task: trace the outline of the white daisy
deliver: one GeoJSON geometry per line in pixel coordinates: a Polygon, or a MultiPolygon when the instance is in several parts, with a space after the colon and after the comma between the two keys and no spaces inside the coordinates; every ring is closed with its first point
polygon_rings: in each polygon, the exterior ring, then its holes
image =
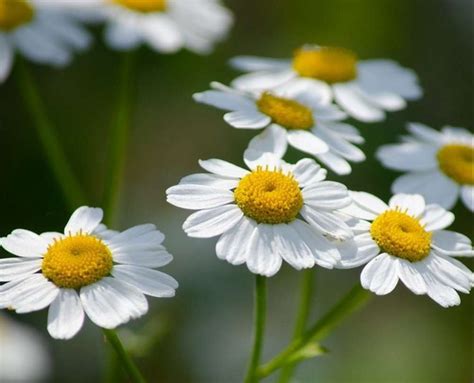
{"type": "Polygon", "coordinates": [[[172,277],[153,269],[168,264],[173,258],[162,245],[165,236],[151,224],[140,225],[121,232],[109,231],[100,223],[104,214],[100,208],[80,207],[73,213],[65,228],[64,233],[49,232],[38,235],[30,231],[21,229],[15,230],[1,241],[3,248],[20,258],[0,259],[0,281],[8,281],[0,287],[0,307],[12,309],[19,313],[25,313],[40,310],[49,306],[48,319],[48,330],[52,337],[60,339],[68,339],[74,336],[82,326],[85,312],[94,323],[103,328],[113,328],[145,314],[149,308],[144,294],[157,297],[173,297],[178,284],[172,277]]]}
{"type": "Polygon", "coordinates": [[[60,3],[46,0],[0,0],[0,83],[7,79],[12,67],[16,51],[33,62],[51,65],[57,67],[66,66],[71,60],[74,52],[81,51],[88,47],[91,41],[90,36],[60,3]]]}
{"type": "Polygon", "coordinates": [[[87,0],[92,16],[101,15],[107,22],[105,33],[105,38],[109,46],[118,50],[132,50],[144,42],[157,52],[170,53],[175,52],[182,48],[186,48],[197,53],[204,54],[212,51],[214,44],[224,39],[233,21],[232,13],[217,0],[87,0]]]}
{"type": "Polygon", "coordinates": [[[414,100],[420,98],[422,94],[416,74],[411,70],[402,67],[395,62],[383,59],[371,60],[358,60],[355,54],[345,49],[332,47],[322,47],[314,45],[306,45],[296,51],[293,59],[276,59],[247,56],[239,56],[231,60],[231,65],[238,69],[252,73],[241,76],[234,80],[232,85],[239,89],[251,90],[260,89],[267,90],[296,78],[311,78],[320,81],[333,95],[336,102],[351,116],[358,120],[365,122],[382,121],[385,117],[385,111],[395,111],[405,108],[407,100],[414,100]]]}
{"type": "Polygon", "coordinates": [[[366,159],[364,153],[352,143],[363,143],[364,140],[356,128],[340,121],[346,118],[346,114],[330,103],[331,95],[327,88],[317,81],[310,79],[300,79],[277,87],[270,91],[259,91],[247,92],[234,89],[215,82],[210,85],[216,89],[194,94],[194,100],[228,111],[224,116],[224,120],[235,128],[250,129],[265,129],[262,133],[252,139],[248,148],[261,152],[273,152],[279,157],[283,157],[287,149],[288,144],[315,157],[338,174],[348,174],[352,171],[348,161],[360,162],[366,159]]]}
{"type": "Polygon", "coordinates": [[[250,171],[219,159],[212,159],[200,162],[201,167],[209,172],[194,174],[183,178],[180,184],[167,189],[168,202],[179,207],[198,211],[189,216],[183,225],[184,230],[190,237],[207,238],[220,236],[216,246],[217,257],[235,265],[246,263],[249,271],[266,276],[272,276],[280,269],[283,259],[296,269],[309,268],[317,264],[323,267],[332,268],[340,258],[340,253],[328,239],[348,240],[353,236],[351,230],[336,213],[338,209],[348,205],[351,201],[345,186],[339,183],[324,180],[327,172],[310,159],[302,159],[295,165],[290,165],[269,152],[262,156],[250,150],[243,156],[250,171]]]}
{"type": "Polygon", "coordinates": [[[377,157],[385,167],[408,173],[397,178],[392,185],[392,192],[397,193],[418,193],[424,196],[428,203],[436,203],[449,210],[454,206],[459,196],[469,210],[474,211],[474,135],[465,129],[446,126],[440,132],[418,123],[410,123],[407,128],[412,136],[406,136],[403,143],[382,146],[377,152],[377,157]]]}
{"type": "Polygon", "coordinates": [[[426,205],[422,195],[399,194],[392,196],[388,205],[373,195],[362,192],[350,192],[354,203],[342,210],[359,220],[352,228],[355,234],[354,240],[359,250],[354,257],[347,256],[340,261],[339,267],[344,268],[355,267],[367,263],[361,274],[361,282],[363,287],[379,295],[389,294],[395,287],[399,279],[412,291],[419,295],[426,294],[443,307],[457,305],[461,302],[456,290],[465,293],[469,292],[474,282],[474,274],[453,256],[474,256],[474,252],[469,238],[461,234],[444,229],[454,221],[454,215],[435,204],[426,205]]]}

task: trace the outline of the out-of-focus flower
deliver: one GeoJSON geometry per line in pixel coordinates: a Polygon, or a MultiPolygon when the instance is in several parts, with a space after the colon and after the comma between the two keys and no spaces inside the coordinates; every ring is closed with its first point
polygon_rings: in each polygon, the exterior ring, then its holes
{"type": "Polygon", "coordinates": [[[354,257],[344,257],[340,262],[339,267],[344,268],[355,267],[367,263],[361,274],[361,282],[364,287],[379,295],[389,294],[395,287],[399,279],[413,292],[419,295],[426,294],[443,307],[457,305],[461,302],[456,290],[468,294],[474,282],[474,274],[453,256],[474,256],[474,252],[470,239],[461,234],[444,229],[454,221],[454,215],[436,204],[426,205],[422,195],[400,194],[394,195],[390,200],[388,205],[373,195],[363,192],[350,192],[354,202],[343,211],[358,219],[352,228],[355,235],[354,240],[359,250],[354,257]]]}
{"type": "Polygon", "coordinates": [[[211,52],[215,44],[225,38],[233,20],[232,13],[217,0],[88,0],[82,8],[92,17],[96,19],[98,15],[106,21],[105,39],[110,47],[119,50],[131,50],[144,43],[157,52],[172,53],[182,48],[186,48],[197,53],[203,54],[211,52]]]}
{"type": "Polygon", "coordinates": [[[382,146],[377,153],[377,157],[385,167],[408,173],[399,177],[392,185],[392,192],[397,193],[418,193],[424,196],[428,203],[436,203],[447,209],[452,208],[460,196],[465,205],[469,210],[474,211],[474,135],[465,129],[446,126],[440,132],[418,123],[410,123],[407,128],[412,135],[404,137],[403,143],[382,146]]]}
{"type": "Polygon", "coordinates": [[[293,59],[280,59],[262,58],[250,56],[240,56],[232,59],[231,64],[234,68],[252,73],[243,75],[234,80],[232,84],[236,88],[246,90],[268,90],[296,78],[310,78],[321,82],[317,89],[322,89],[323,84],[326,88],[323,92],[331,92],[336,102],[351,116],[358,120],[365,122],[382,121],[385,117],[385,111],[395,111],[405,108],[407,100],[414,100],[420,98],[422,94],[416,74],[411,70],[402,67],[395,62],[383,59],[371,60],[358,60],[355,54],[348,50],[342,48],[324,47],[313,45],[306,45],[295,52],[293,59]]]}
{"type": "Polygon", "coordinates": [[[212,159],[200,162],[201,167],[209,172],[194,174],[183,178],[180,184],[167,189],[168,202],[179,207],[198,211],[189,216],[183,225],[184,230],[190,237],[207,238],[220,236],[216,246],[217,257],[235,265],[246,263],[251,272],[270,277],[279,271],[283,259],[296,269],[310,268],[316,264],[331,269],[341,257],[339,250],[329,241],[335,239],[342,241],[352,238],[352,231],[337,214],[337,210],[348,205],[351,201],[345,186],[337,182],[324,181],[327,172],[311,159],[303,159],[293,166],[270,153],[261,154],[247,149],[244,159],[250,171],[222,160],[212,159]]]}
{"type": "Polygon", "coordinates": [[[0,259],[0,281],[9,281],[0,287],[0,307],[12,309],[19,313],[25,313],[40,310],[49,306],[48,321],[48,330],[52,337],[60,339],[70,339],[83,327],[84,311],[95,324],[104,328],[113,328],[145,314],[149,308],[144,294],[157,297],[173,297],[178,284],[172,277],[153,269],[168,264],[173,258],[162,245],[165,236],[152,224],[138,225],[122,232],[109,231],[101,222],[104,213],[98,208],[81,207],[74,212],[66,226],[63,234],[54,232],[43,233],[39,235],[27,230],[19,229],[2,239],[2,247],[19,258],[0,259]]]}
{"type": "Polygon", "coordinates": [[[319,82],[311,79],[298,79],[268,91],[258,91],[248,92],[226,87],[218,83],[210,84],[216,89],[194,94],[194,99],[199,102],[214,106],[229,112],[224,115],[224,120],[235,128],[250,129],[264,129],[264,131],[251,140],[248,148],[262,152],[272,152],[281,157],[285,154],[288,144],[304,152],[312,155],[338,174],[348,174],[352,171],[348,161],[360,162],[365,159],[364,153],[352,143],[360,143],[364,142],[357,129],[350,125],[341,122],[347,115],[331,103],[331,94],[328,88],[319,82]]]}
{"type": "Polygon", "coordinates": [[[0,314],[0,382],[32,383],[44,381],[49,376],[51,368],[51,360],[44,340],[39,333],[32,328],[2,314],[0,314]]]}
{"type": "Polygon", "coordinates": [[[13,65],[15,53],[17,52],[28,59],[34,62],[60,67],[67,65],[71,60],[75,52],[85,50],[91,42],[90,36],[72,16],[70,12],[66,11],[60,1],[56,2],[45,0],[0,0],[0,84],[7,78],[13,65]]]}

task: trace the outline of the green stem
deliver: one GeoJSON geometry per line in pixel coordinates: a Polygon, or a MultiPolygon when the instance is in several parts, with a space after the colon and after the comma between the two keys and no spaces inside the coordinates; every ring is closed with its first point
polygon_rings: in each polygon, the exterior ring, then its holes
{"type": "Polygon", "coordinates": [[[74,209],[85,203],[86,199],[79,182],[78,182],[62,148],[53,126],[46,113],[45,108],[36,86],[33,78],[28,69],[26,62],[17,56],[17,81],[19,89],[23,97],[32,119],[45,155],[51,169],[61,189],[69,208],[74,209]]]}
{"type": "Polygon", "coordinates": [[[110,135],[110,142],[106,180],[104,190],[103,205],[106,215],[104,221],[108,226],[114,222],[116,214],[116,209],[120,196],[120,192],[122,184],[126,160],[127,144],[129,136],[129,132],[131,111],[132,75],[135,60],[134,52],[124,53],[120,67],[118,98],[116,117],[110,135]]]}
{"type": "Polygon", "coordinates": [[[255,292],[254,323],[254,342],[248,369],[244,382],[247,383],[251,383],[258,382],[257,369],[259,364],[263,346],[263,340],[265,327],[266,311],[266,277],[256,275],[255,286],[255,292]]]}
{"type": "MultiPolygon", "coordinates": [[[[304,271],[301,283],[301,291],[300,302],[292,340],[299,338],[304,332],[309,314],[311,301],[313,296],[313,286],[315,270],[316,269],[312,268],[304,271]]],[[[285,383],[289,382],[293,374],[296,365],[292,363],[282,368],[281,374],[278,383],[285,383]]]]}
{"type": "Polygon", "coordinates": [[[129,355],[128,355],[123,346],[115,331],[108,329],[103,329],[104,334],[108,341],[115,351],[117,355],[119,360],[122,364],[123,368],[125,369],[133,383],[145,383],[146,381],[141,374],[139,370],[129,355]]]}
{"type": "Polygon", "coordinates": [[[361,287],[359,282],[344,298],[313,326],[299,337],[290,343],[290,345],[279,354],[267,363],[261,366],[258,371],[258,376],[261,378],[265,377],[287,364],[287,360],[296,352],[306,345],[311,342],[317,342],[328,336],[334,328],[355,311],[366,303],[372,295],[366,290],[361,287]]]}

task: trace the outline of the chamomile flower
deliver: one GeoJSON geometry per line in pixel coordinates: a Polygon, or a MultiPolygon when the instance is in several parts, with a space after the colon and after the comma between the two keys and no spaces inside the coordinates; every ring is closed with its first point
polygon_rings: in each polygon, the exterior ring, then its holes
{"type": "Polygon", "coordinates": [[[279,271],[283,259],[296,269],[310,268],[317,264],[323,267],[332,268],[340,258],[340,253],[330,241],[336,239],[343,241],[352,238],[352,231],[336,213],[338,209],[347,206],[351,201],[346,187],[340,183],[324,181],[327,172],[310,159],[303,159],[293,166],[270,153],[262,154],[248,150],[245,154],[244,159],[250,171],[222,160],[212,159],[200,162],[200,166],[209,172],[194,174],[183,178],[179,184],[168,189],[167,196],[168,202],[179,207],[198,211],[189,216],[183,225],[183,229],[190,237],[207,238],[220,236],[216,246],[216,253],[219,258],[235,265],[246,263],[249,270],[256,274],[271,276],[279,271]]]}
{"type": "Polygon", "coordinates": [[[454,215],[435,204],[426,205],[422,196],[415,194],[396,194],[390,200],[388,205],[373,195],[362,192],[350,192],[354,203],[342,210],[359,220],[352,227],[355,235],[354,240],[359,250],[353,257],[349,256],[341,259],[339,267],[346,268],[359,266],[367,263],[361,274],[361,282],[363,287],[379,295],[389,294],[400,280],[413,292],[419,295],[426,294],[443,307],[457,305],[461,302],[456,290],[468,294],[474,282],[474,274],[453,256],[474,256],[474,252],[469,238],[461,234],[444,229],[454,221],[454,215]]]}
{"type": "Polygon", "coordinates": [[[422,93],[416,74],[412,71],[402,67],[394,61],[381,59],[373,60],[359,60],[353,52],[342,48],[330,47],[323,47],[315,45],[305,45],[295,52],[293,59],[280,59],[262,58],[250,56],[239,56],[231,60],[231,65],[237,69],[253,73],[243,75],[234,80],[232,85],[238,89],[253,90],[268,90],[296,78],[310,78],[320,81],[326,88],[325,92],[331,92],[339,106],[355,119],[365,122],[382,121],[385,117],[385,111],[395,111],[405,108],[407,100],[415,100],[421,97],[422,93]]]}
{"type": "Polygon", "coordinates": [[[109,46],[118,50],[131,50],[144,43],[157,52],[172,53],[182,48],[186,48],[196,53],[205,54],[211,52],[215,44],[225,38],[233,20],[232,13],[217,0],[88,0],[89,12],[92,17],[97,17],[97,12],[106,22],[105,39],[109,46]]]}
{"type": "Polygon", "coordinates": [[[364,142],[357,129],[350,125],[341,122],[347,115],[330,102],[331,94],[324,84],[311,79],[298,79],[292,82],[277,87],[270,91],[260,91],[246,92],[227,87],[216,82],[210,85],[216,89],[194,94],[194,100],[228,111],[224,116],[224,120],[235,128],[250,129],[264,129],[262,133],[251,140],[248,148],[261,152],[272,152],[281,157],[285,154],[288,144],[297,149],[314,156],[321,162],[338,174],[347,174],[351,172],[351,167],[348,161],[360,162],[365,159],[364,153],[352,143],[360,143],[364,142]]]}
{"type": "Polygon", "coordinates": [[[153,269],[170,263],[172,257],[161,244],[165,237],[152,224],[138,225],[122,232],[109,231],[101,222],[103,214],[100,208],[79,207],[72,215],[65,228],[64,233],[49,232],[38,235],[30,231],[21,229],[15,230],[1,241],[3,248],[19,258],[0,259],[0,281],[7,281],[0,288],[0,307],[12,309],[19,313],[25,313],[40,310],[49,306],[48,319],[48,330],[52,337],[60,339],[68,339],[74,336],[82,326],[85,313],[97,325],[104,328],[113,328],[145,314],[149,308],[145,295],[160,297],[173,297],[178,284],[172,277],[153,269]]]}
{"type": "Polygon", "coordinates": [[[465,129],[446,126],[440,132],[418,123],[410,123],[407,128],[412,135],[404,137],[404,143],[382,146],[377,153],[377,157],[385,167],[408,173],[399,177],[392,185],[392,192],[397,193],[420,193],[428,203],[436,203],[447,209],[453,208],[460,195],[462,201],[469,210],[474,211],[474,135],[465,129]]]}
{"type": "Polygon", "coordinates": [[[13,65],[15,52],[36,63],[46,64],[57,67],[65,66],[70,62],[75,52],[83,50],[89,46],[91,39],[89,35],[63,6],[60,2],[55,2],[44,0],[0,0],[0,84],[7,78],[13,65]]]}

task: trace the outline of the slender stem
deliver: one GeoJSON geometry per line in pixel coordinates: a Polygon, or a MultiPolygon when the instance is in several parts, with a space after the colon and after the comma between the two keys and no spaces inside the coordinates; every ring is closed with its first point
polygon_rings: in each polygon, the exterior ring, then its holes
{"type": "Polygon", "coordinates": [[[47,115],[45,108],[36,86],[33,78],[28,69],[27,64],[23,59],[17,56],[17,75],[16,77],[19,89],[23,97],[32,119],[45,155],[51,169],[61,189],[69,208],[74,209],[85,203],[86,199],[79,182],[76,178],[59,141],[53,126],[47,115]]]}
{"type": "Polygon", "coordinates": [[[107,339],[117,354],[118,358],[122,364],[123,368],[125,369],[133,383],[145,383],[146,381],[133,361],[124,348],[119,338],[114,330],[107,329],[103,329],[104,334],[107,339]]]}
{"type": "Polygon", "coordinates": [[[119,201],[126,160],[127,144],[129,136],[129,132],[131,111],[132,75],[135,60],[134,52],[128,52],[123,54],[121,65],[120,64],[118,99],[116,117],[110,135],[110,142],[106,180],[104,190],[103,207],[107,214],[104,221],[107,225],[113,224],[116,214],[116,207],[119,201]]]}
{"type": "Polygon", "coordinates": [[[346,296],[312,327],[295,340],[285,349],[279,354],[267,363],[260,367],[257,374],[261,378],[269,375],[286,364],[289,357],[306,345],[311,342],[317,342],[323,339],[330,334],[332,330],[355,311],[366,303],[372,295],[366,290],[361,287],[359,282],[346,296]]]}
{"type": "MultiPolygon", "coordinates": [[[[301,283],[301,293],[299,307],[292,340],[299,338],[304,332],[309,314],[311,301],[313,296],[313,286],[315,270],[316,269],[312,268],[304,271],[301,283]]],[[[278,383],[285,383],[289,382],[293,374],[295,368],[295,364],[290,364],[282,368],[281,374],[278,383]]]]}
{"type": "Polygon", "coordinates": [[[251,383],[258,382],[257,369],[260,362],[260,359],[263,346],[263,340],[265,327],[266,313],[266,277],[256,275],[255,286],[255,292],[254,323],[254,342],[248,369],[244,382],[247,383],[251,383]]]}

